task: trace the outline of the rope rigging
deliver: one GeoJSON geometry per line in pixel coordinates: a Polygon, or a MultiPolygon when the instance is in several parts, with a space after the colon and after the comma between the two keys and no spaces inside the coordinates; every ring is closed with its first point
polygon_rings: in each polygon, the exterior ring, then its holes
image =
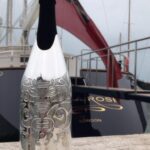
{"type": "MultiPolygon", "coordinates": [[[[25,13],[25,10],[23,10],[19,17],[18,17],[13,24],[13,27],[12,27],[13,29],[19,29],[19,27],[16,26],[19,23],[21,27],[20,28],[22,28],[22,25],[21,25],[22,24],[22,20],[25,13]],[[21,24],[20,24],[21,23],[21,24]]],[[[34,7],[34,0],[30,1],[30,3],[28,4],[28,10],[32,10],[33,7],[34,7]]],[[[6,37],[8,33],[9,34],[9,32],[7,32],[0,38],[0,44],[3,40],[5,40],[6,37]]],[[[2,26],[2,28],[7,28],[7,26],[2,26]]],[[[29,15],[29,12],[27,12],[27,15],[29,15]]]]}

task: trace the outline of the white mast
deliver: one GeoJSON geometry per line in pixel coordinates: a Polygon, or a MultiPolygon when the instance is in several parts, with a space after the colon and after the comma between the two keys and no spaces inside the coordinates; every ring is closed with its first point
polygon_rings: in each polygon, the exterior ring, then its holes
{"type": "Polygon", "coordinates": [[[13,12],[13,0],[7,0],[7,29],[6,33],[7,31],[6,42],[7,47],[8,45],[12,45],[12,18],[13,14],[12,16],[13,12]]]}
{"type": "MultiPolygon", "coordinates": [[[[23,36],[24,36],[23,39],[24,39],[23,43],[24,45],[28,45],[28,35],[29,31],[27,30],[25,30],[23,36]]],[[[23,15],[24,19],[27,15],[27,0],[24,0],[24,6],[23,4],[24,8],[24,17],[23,15]]]]}
{"type": "Polygon", "coordinates": [[[119,36],[119,40],[120,48],[119,46],[120,54],[119,56],[120,58],[121,61],[121,55],[122,47],[121,43],[122,45],[122,34],[120,32],[119,36]]]}
{"type": "MultiPolygon", "coordinates": [[[[1,25],[2,27],[3,21],[1,15],[0,17],[0,37],[1,39],[2,30],[1,25]]],[[[0,1],[0,6],[1,4],[1,0],[0,1]]]]}
{"type": "Polygon", "coordinates": [[[27,15],[27,0],[24,0],[24,4],[25,16],[27,15]]]}
{"type": "MultiPolygon", "coordinates": [[[[131,38],[130,40],[131,36],[131,0],[129,0],[129,4],[128,17],[128,42],[130,42],[131,38]]],[[[130,57],[130,52],[128,52],[128,60],[130,57]]],[[[128,44],[128,50],[130,50],[130,44],[128,44]]]]}
{"type": "MultiPolygon", "coordinates": [[[[1,17],[0,15],[0,26],[2,26],[3,22],[2,18],[1,17]]],[[[1,37],[2,32],[1,34],[2,30],[0,27],[0,39],[1,37]]]]}

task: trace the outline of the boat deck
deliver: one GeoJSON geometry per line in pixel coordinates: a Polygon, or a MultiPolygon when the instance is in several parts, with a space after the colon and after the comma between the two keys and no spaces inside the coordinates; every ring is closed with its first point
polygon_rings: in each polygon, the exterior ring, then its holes
{"type": "Polygon", "coordinates": [[[73,86],[73,90],[80,93],[82,92],[83,93],[88,93],[100,95],[117,98],[121,99],[132,100],[142,101],[150,103],[150,91],[139,89],[138,88],[136,92],[134,89],[120,88],[111,88],[96,86],[83,86],[79,85],[81,86],[76,85],[78,86],[73,86]]]}

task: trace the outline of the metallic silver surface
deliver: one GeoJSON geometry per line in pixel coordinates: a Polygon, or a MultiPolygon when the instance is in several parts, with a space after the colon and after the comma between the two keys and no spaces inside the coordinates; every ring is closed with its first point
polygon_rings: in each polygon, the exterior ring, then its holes
{"type": "MultiPolygon", "coordinates": [[[[63,142],[66,138],[70,136],[71,110],[71,90],[70,81],[67,74],[66,73],[63,77],[55,79],[48,81],[43,80],[41,76],[37,80],[30,79],[24,76],[22,82],[21,93],[22,91],[21,100],[21,128],[20,130],[21,146],[23,150],[35,150],[39,149],[42,150],[42,147],[45,147],[44,150],[53,150],[52,146],[50,147],[49,143],[53,142],[57,142],[55,144],[59,141],[63,141],[60,143],[62,144],[61,148],[67,149],[69,142],[63,142]]],[[[55,146],[54,150],[55,149],[59,148],[55,146]]]]}

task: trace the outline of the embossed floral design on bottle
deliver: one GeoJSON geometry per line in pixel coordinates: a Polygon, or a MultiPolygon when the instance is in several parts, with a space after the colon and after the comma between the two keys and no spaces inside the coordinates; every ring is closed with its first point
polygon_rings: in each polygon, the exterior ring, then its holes
{"type": "MultiPolygon", "coordinates": [[[[38,33],[37,38],[31,52],[30,58],[22,79],[21,86],[20,119],[20,131],[21,149],[24,150],[70,150],[70,143],[71,135],[70,131],[71,115],[71,86],[70,79],[66,67],[64,57],[62,51],[57,34],[55,34],[56,30],[55,31],[56,26],[54,21],[55,16],[48,21],[48,25],[51,20],[53,24],[48,32],[53,32],[50,40],[43,42],[40,41],[43,35],[49,36],[49,34],[40,33],[41,28],[40,24],[43,19],[39,19],[38,33]]],[[[40,11],[40,17],[43,17],[44,13],[47,12],[47,9],[53,9],[49,12],[53,11],[51,14],[54,14],[54,4],[54,0],[40,0],[40,5],[42,5],[40,11]],[[44,9],[47,4],[45,11],[43,13],[43,7],[44,9]]],[[[48,16],[44,19],[48,19],[49,15],[48,16]]]]}

